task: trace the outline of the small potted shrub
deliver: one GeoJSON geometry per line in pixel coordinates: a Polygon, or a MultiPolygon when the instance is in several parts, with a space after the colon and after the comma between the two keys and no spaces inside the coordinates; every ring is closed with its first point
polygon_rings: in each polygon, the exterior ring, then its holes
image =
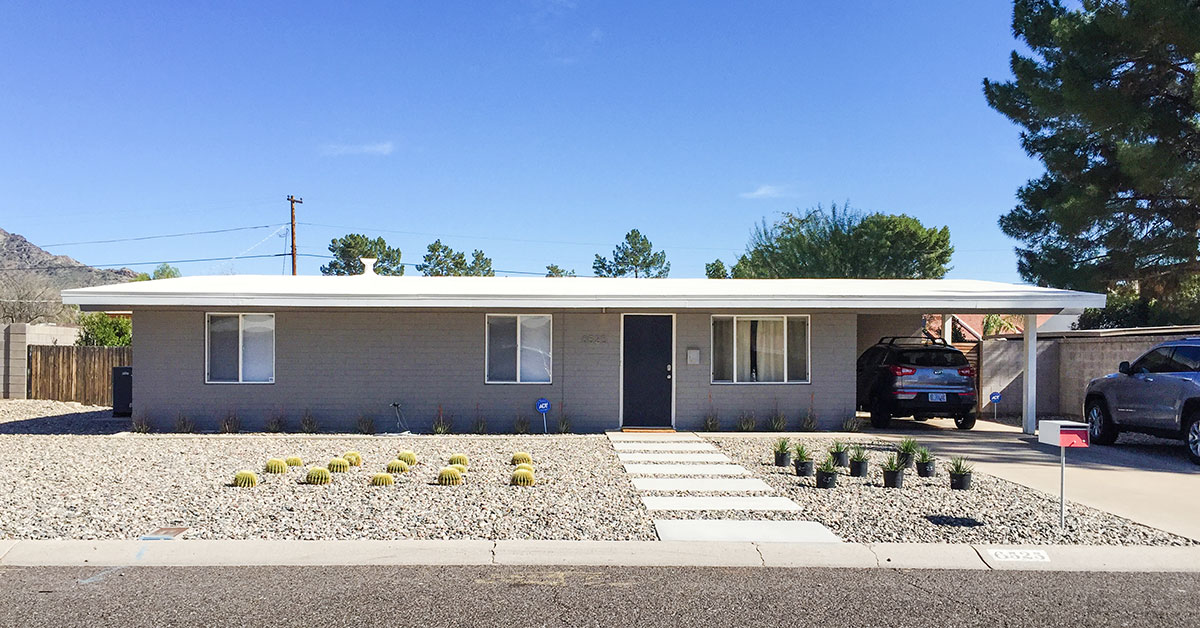
{"type": "Polygon", "coordinates": [[[849,466],[849,454],[847,445],[840,441],[834,441],[829,450],[830,457],[838,467],[845,467],[849,466]]]}
{"type": "Polygon", "coordinates": [[[952,458],[949,468],[951,490],[970,490],[973,465],[968,463],[965,457],[960,456],[952,458]]]}
{"type": "Polygon", "coordinates": [[[814,472],[814,464],[808,451],[803,443],[797,443],[793,449],[793,463],[798,477],[806,477],[813,476],[814,472]]]}
{"type": "Polygon", "coordinates": [[[781,438],[776,441],[774,448],[774,462],[775,466],[782,467],[790,466],[791,462],[791,452],[789,440],[785,438],[781,438]]]}
{"type": "Polygon", "coordinates": [[[835,488],[838,474],[832,455],[825,459],[816,470],[816,484],[817,488],[835,488]]]}
{"type": "Polygon", "coordinates": [[[917,449],[916,458],[916,469],[920,477],[933,477],[935,474],[936,467],[934,458],[927,447],[921,447],[917,449]]]}
{"type": "Polygon", "coordinates": [[[890,454],[882,465],[885,488],[902,488],[904,475],[905,466],[896,454],[890,454]]]}
{"type": "Polygon", "coordinates": [[[897,458],[903,467],[908,468],[912,468],[915,456],[920,446],[915,439],[907,437],[901,440],[897,448],[897,458]]]}
{"type": "Polygon", "coordinates": [[[862,445],[852,447],[849,461],[850,473],[851,477],[864,477],[868,475],[869,457],[867,451],[862,445]]]}

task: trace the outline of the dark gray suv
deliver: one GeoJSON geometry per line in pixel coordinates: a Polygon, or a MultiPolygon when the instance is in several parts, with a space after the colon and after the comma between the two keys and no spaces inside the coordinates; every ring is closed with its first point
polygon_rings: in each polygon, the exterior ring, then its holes
{"type": "Polygon", "coordinates": [[[971,429],[976,423],[975,408],[976,404],[975,371],[963,353],[943,340],[918,337],[885,337],[861,355],[857,362],[857,403],[859,408],[870,412],[872,426],[886,429],[893,417],[912,416],[917,420],[938,417],[952,417],[958,429],[971,429]]]}
{"type": "Polygon", "coordinates": [[[1161,343],[1131,363],[1122,361],[1116,373],[1092,380],[1086,389],[1084,410],[1093,442],[1106,445],[1114,442],[1122,431],[1145,433],[1161,437],[1185,440],[1191,461],[1200,465],[1200,337],[1161,343]]]}

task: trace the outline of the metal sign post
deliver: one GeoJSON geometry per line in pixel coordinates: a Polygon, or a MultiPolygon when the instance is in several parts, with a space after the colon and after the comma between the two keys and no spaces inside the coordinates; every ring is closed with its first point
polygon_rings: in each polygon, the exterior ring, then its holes
{"type": "Polygon", "coordinates": [[[551,409],[551,402],[545,398],[539,398],[535,403],[535,410],[541,414],[543,419],[544,434],[548,434],[547,414],[551,409]]]}
{"type": "Polygon", "coordinates": [[[1058,446],[1060,450],[1060,527],[1065,527],[1065,516],[1066,510],[1065,501],[1065,452],[1066,448],[1079,447],[1086,448],[1090,445],[1088,425],[1084,423],[1072,421],[1043,421],[1039,423],[1038,442],[1058,446]]]}
{"type": "Polygon", "coordinates": [[[993,406],[994,416],[994,421],[998,421],[998,405],[1002,398],[1001,392],[992,392],[989,396],[989,400],[993,406]]]}

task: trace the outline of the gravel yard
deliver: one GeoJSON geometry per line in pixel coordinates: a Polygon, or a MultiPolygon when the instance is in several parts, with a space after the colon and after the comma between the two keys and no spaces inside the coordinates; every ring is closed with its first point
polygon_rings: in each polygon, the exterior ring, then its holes
{"type": "MultiPolygon", "coordinates": [[[[918,542],[1034,544],[1191,545],[1192,541],[1081,505],[1068,502],[1066,531],[1058,527],[1058,497],[976,472],[970,491],[950,491],[946,460],[938,460],[937,476],[920,479],[913,468],[905,472],[904,489],[888,489],[883,486],[881,463],[894,449],[894,443],[863,437],[853,441],[870,449],[869,475],[863,479],[850,477],[847,469],[841,469],[836,489],[815,489],[815,478],[797,478],[792,468],[774,467],[772,449],[777,437],[744,437],[703,435],[728,456],[802,507],[798,513],[732,513],[726,512],[670,513],[672,517],[801,519],[818,521],[849,542],[918,542]]],[[[835,439],[808,436],[803,441],[818,461],[835,439]]]]}

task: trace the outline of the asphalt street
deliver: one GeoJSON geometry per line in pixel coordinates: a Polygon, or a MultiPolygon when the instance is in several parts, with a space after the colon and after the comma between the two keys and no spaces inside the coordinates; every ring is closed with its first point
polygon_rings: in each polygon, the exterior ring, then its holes
{"type": "Polygon", "coordinates": [[[832,627],[875,626],[1193,626],[1200,593],[1200,573],[1134,573],[734,568],[703,568],[391,567],[383,567],[235,567],[126,568],[0,567],[0,620],[6,626],[296,626],[303,625],[416,627],[467,626],[808,626],[832,627]]]}

